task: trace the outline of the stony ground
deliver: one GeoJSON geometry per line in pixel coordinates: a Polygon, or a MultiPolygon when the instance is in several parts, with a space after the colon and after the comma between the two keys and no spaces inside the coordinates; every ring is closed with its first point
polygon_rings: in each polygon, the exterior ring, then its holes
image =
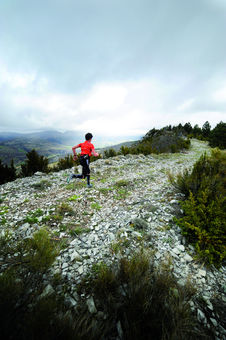
{"type": "MultiPolygon", "coordinates": [[[[216,314],[210,301],[213,296],[218,296],[226,302],[225,295],[225,267],[219,270],[207,268],[195,259],[194,249],[187,245],[178,228],[173,221],[173,217],[181,213],[178,202],[182,197],[168,181],[168,172],[175,174],[186,168],[190,168],[203,152],[210,151],[205,142],[193,140],[191,149],[183,153],[144,156],[140,155],[119,156],[108,159],[100,159],[95,162],[91,163],[91,181],[94,188],[88,189],[84,180],[74,180],[68,185],[67,178],[73,169],[65,170],[47,175],[39,173],[29,178],[20,179],[0,186],[1,203],[0,208],[2,222],[0,226],[2,235],[9,228],[16,238],[27,237],[44,225],[48,228],[53,239],[62,244],[62,249],[52,271],[61,273],[73,285],[89,270],[93,263],[99,261],[110,262],[112,258],[119,256],[120,252],[128,255],[136,250],[141,244],[145,248],[155,250],[155,262],[167,259],[171,262],[172,269],[179,282],[184,283],[188,277],[195,285],[204,298],[211,314],[209,327],[216,327],[216,339],[222,339],[226,334],[221,321],[216,314]]],[[[201,309],[197,308],[197,315],[202,322],[207,323],[206,317],[201,309]]],[[[71,306],[76,305],[76,297],[69,296],[71,306]]],[[[47,290],[52,288],[47,286],[47,290]]]]}

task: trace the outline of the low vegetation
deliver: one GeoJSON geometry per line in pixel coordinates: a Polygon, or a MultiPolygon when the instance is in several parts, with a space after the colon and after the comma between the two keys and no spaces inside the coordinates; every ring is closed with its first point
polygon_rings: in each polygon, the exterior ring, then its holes
{"type": "Polygon", "coordinates": [[[191,285],[187,284],[183,287],[179,286],[171,274],[168,265],[162,266],[155,268],[153,264],[152,257],[146,251],[140,250],[130,259],[123,257],[118,262],[108,266],[104,263],[95,264],[91,272],[84,280],[81,284],[78,291],[84,298],[83,302],[79,307],[79,316],[76,325],[76,330],[82,339],[107,339],[116,338],[119,333],[123,339],[163,339],[192,339],[192,337],[203,339],[209,339],[207,332],[200,328],[196,318],[192,313],[189,303],[195,292],[191,285]],[[96,317],[90,313],[85,302],[88,297],[93,298],[95,309],[101,311],[100,316],[96,317]]]}
{"type": "Polygon", "coordinates": [[[1,260],[0,285],[0,335],[2,339],[51,339],[58,338],[58,334],[65,334],[64,327],[66,309],[60,296],[44,294],[46,287],[46,283],[43,278],[47,273],[54,260],[58,253],[58,251],[44,228],[35,233],[32,238],[26,239],[16,242],[7,231],[5,235],[0,237],[0,256],[1,260]],[[57,313],[60,309],[63,313],[61,316],[57,313]]]}
{"type": "Polygon", "coordinates": [[[183,210],[183,217],[175,219],[176,223],[181,227],[183,233],[194,246],[198,254],[206,263],[218,266],[225,262],[226,256],[226,168],[226,153],[215,149],[209,157],[205,154],[197,161],[191,171],[186,170],[183,174],[179,174],[176,178],[171,177],[172,182],[185,196],[185,200],[180,203],[183,210]]]}
{"type": "Polygon", "coordinates": [[[66,296],[73,294],[69,285],[63,280],[59,274],[51,276],[49,270],[58,252],[55,245],[44,228],[34,234],[32,238],[16,242],[12,238],[8,233],[0,238],[0,251],[1,259],[4,259],[4,266],[1,266],[0,281],[0,333],[2,339],[24,340],[31,339],[49,339],[85,340],[114,339],[119,335],[125,339],[154,339],[158,340],[173,339],[211,339],[211,332],[205,329],[198,321],[190,306],[190,301],[195,298],[195,291],[188,282],[183,286],[179,285],[171,273],[170,264],[163,264],[156,268],[151,254],[141,249],[131,258],[123,257],[108,265],[104,263],[95,263],[90,271],[83,279],[74,292],[78,297],[77,304],[74,309],[68,308],[66,296]],[[88,303],[90,299],[92,303],[90,308],[88,303]],[[64,288],[59,291],[59,284],[64,288]]]}
{"type": "Polygon", "coordinates": [[[117,155],[138,154],[142,154],[146,155],[156,153],[154,154],[165,153],[173,153],[178,152],[184,149],[188,149],[190,145],[190,140],[186,138],[181,132],[175,131],[170,127],[166,127],[160,130],[154,129],[150,130],[141,140],[135,143],[129,147],[123,145],[118,153],[113,149],[111,149],[104,151],[104,157],[106,158],[113,157],[117,155]]]}

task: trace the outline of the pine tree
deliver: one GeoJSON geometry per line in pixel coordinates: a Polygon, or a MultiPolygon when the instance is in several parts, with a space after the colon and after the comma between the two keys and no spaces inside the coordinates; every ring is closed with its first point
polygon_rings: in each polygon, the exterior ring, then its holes
{"type": "Polygon", "coordinates": [[[37,153],[35,149],[32,149],[31,151],[26,154],[27,159],[24,164],[21,165],[21,175],[26,177],[28,176],[32,176],[35,172],[39,171],[44,172],[48,172],[48,159],[41,155],[41,156],[37,153]]]}
{"type": "Polygon", "coordinates": [[[203,125],[202,128],[202,134],[204,138],[208,138],[210,135],[211,130],[211,126],[207,120],[203,125]]]}
{"type": "Polygon", "coordinates": [[[211,132],[210,134],[209,141],[211,147],[218,147],[221,149],[225,149],[226,147],[226,123],[221,122],[216,125],[216,126],[211,132]]]}

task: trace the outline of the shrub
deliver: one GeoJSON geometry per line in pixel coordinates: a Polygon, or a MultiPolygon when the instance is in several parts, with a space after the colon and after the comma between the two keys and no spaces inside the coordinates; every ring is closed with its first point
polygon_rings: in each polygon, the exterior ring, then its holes
{"type": "MultiPolygon", "coordinates": [[[[120,332],[123,339],[131,340],[136,339],[154,339],[159,340],[172,339],[211,339],[208,332],[197,321],[196,317],[192,313],[189,304],[195,293],[194,289],[188,284],[180,286],[172,275],[167,265],[155,268],[152,258],[147,252],[140,250],[130,259],[124,257],[108,266],[102,262],[93,265],[92,270],[83,278],[77,290],[80,296],[75,312],[69,309],[63,294],[56,291],[62,281],[61,277],[51,279],[47,271],[56,254],[56,250],[46,231],[42,230],[35,234],[33,238],[28,241],[24,240],[16,244],[9,234],[0,238],[0,250],[1,260],[4,256],[6,266],[1,266],[0,283],[0,334],[2,339],[22,340],[31,339],[54,340],[52,339],[83,340],[116,339],[120,332]],[[47,277],[52,288],[51,293],[47,295],[43,294],[47,283],[47,277]],[[87,304],[89,299],[91,305],[87,304]]],[[[65,283],[62,289],[67,295],[71,287],[65,283]]]]}
{"type": "Polygon", "coordinates": [[[76,332],[81,335],[81,339],[112,339],[117,338],[118,333],[121,332],[121,338],[129,340],[138,339],[153,339],[157,340],[170,339],[192,339],[192,337],[203,339],[208,339],[208,335],[200,332],[200,327],[191,312],[189,302],[194,294],[194,290],[187,284],[184,286],[179,286],[167,267],[154,268],[153,262],[149,254],[143,251],[139,251],[130,259],[122,257],[119,262],[108,266],[104,263],[97,264],[93,267],[93,271],[87,279],[82,282],[79,288],[79,293],[85,294],[85,298],[89,297],[93,298],[95,308],[103,314],[102,318],[91,314],[83,300],[81,300],[78,319],[76,325],[76,332]]]}
{"type": "Polygon", "coordinates": [[[24,255],[24,261],[27,263],[27,267],[31,270],[29,271],[34,271],[36,273],[42,273],[46,272],[49,267],[51,266],[54,261],[56,256],[57,256],[57,251],[54,247],[53,243],[50,239],[48,232],[44,229],[40,229],[38,232],[34,233],[33,237],[30,239],[28,239],[25,245],[25,250],[28,255],[24,255]]]}
{"type": "Polygon", "coordinates": [[[25,217],[24,222],[31,223],[29,224],[38,223],[38,217],[42,216],[44,212],[40,209],[36,209],[38,210],[32,211],[25,217]]]}
{"type": "Polygon", "coordinates": [[[114,184],[116,188],[125,187],[129,185],[129,181],[127,180],[122,179],[120,180],[119,180],[114,184]]]}
{"type": "Polygon", "coordinates": [[[108,158],[113,157],[117,155],[117,152],[112,148],[108,149],[110,150],[105,150],[104,153],[104,158],[108,158]]]}
{"type": "Polygon", "coordinates": [[[63,202],[57,207],[57,211],[60,215],[64,216],[66,214],[70,216],[74,216],[76,214],[72,207],[68,204],[64,202],[63,202]]]}
{"type": "Polygon", "coordinates": [[[180,174],[175,177],[170,176],[171,183],[188,198],[191,191],[195,195],[201,190],[208,187],[210,191],[210,198],[214,199],[219,191],[223,190],[222,194],[226,192],[226,181],[225,177],[226,171],[226,154],[217,150],[213,150],[210,158],[206,153],[200,157],[200,158],[194,165],[192,171],[190,171],[187,169],[181,174],[180,174]]]}
{"type": "Polygon", "coordinates": [[[209,194],[207,189],[204,191],[200,191],[195,199],[191,192],[188,199],[184,202],[181,205],[184,212],[184,217],[176,220],[177,224],[181,227],[183,235],[187,236],[188,240],[194,245],[200,257],[207,263],[219,266],[226,258],[226,216],[226,212],[225,208],[226,202],[226,197],[217,197],[213,200],[209,201],[209,194]]]}
{"type": "Polygon", "coordinates": [[[47,189],[47,188],[52,186],[52,184],[47,180],[40,180],[42,181],[32,184],[32,187],[41,191],[47,189]]]}
{"type": "Polygon", "coordinates": [[[54,294],[50,297],[40,297],[47,283],[43,279],[43,275],[47,273],[57,254],[57,251],[46,230],[42,229],[34,234],[31,239],[22,240],[17,243],[8,233],[0,238],[0,250],[1,262],[4,257],[4,264],[1,268],[0,279],[0,335],[2,339],[60,339],[66,339],[62,335],[67,335],[70,329],[69,319],[65,330],[65,323],[66,317],[61,318],[59,314],[65,315],[66,309],[63,303],[62,297],[54,294]]]}
{"type": "Polygon", "coordinates": [[[130,148],[126,146],[121,146],[120,150],[120,154],[125,155],[126,155],[130,153],[130,148]]]}
{"type": "Polygon", "coordinates": [[[178,175],[175,180],[171,178],[172,183],[184,194],[186,199],[181,205],[184,213],[184,217],[175,220],[177,224],[181,227],[183,233],[187,238],[195,247],[199,255],[207,263],[219,266],[225,261],[226,255],[226,249],[225,245],[226,237],[226,165],[226,154],[215,149],[210,157],[205,154],[201,156],[199,160],[195,164],[191,172],[187,170],[182,174],[178,175]]]}
{"type": "Polygon", "coordinates": [[[68,154],[64,158],[60,158],[57,163],[52,169],[54,171],[58,171],[70,168],[74,166],[75,165],[75,161],[73,160],[73,156],[68,154]]]}

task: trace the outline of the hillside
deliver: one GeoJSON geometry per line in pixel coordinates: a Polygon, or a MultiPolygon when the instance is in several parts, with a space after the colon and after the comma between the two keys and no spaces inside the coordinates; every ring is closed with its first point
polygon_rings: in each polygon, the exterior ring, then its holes
{"type": "Polygon", "coordinates": [[[42,131],[44,132],[30,133],[25,134],[7,133],[0,133],[0,158],[4,164],[10,164],[11,159],[14,159],[14,163],[17,164],[23,162],[26,158],[26,153],[34,149],[41,155],[48,157],[50,163],[57,161],[59,157],[63,157],[67,154],[71,152],[71,146],[77,143],[83,137],[79,135],[72,131],[68,131],[64,133],[57,131],[42,131]]]}
{"type": "Polygon", "coordinates": [[[132,146],[135,142],[136,144],[136,141],[127,141],[129,142],[118,143],[120,144],[115,144],[110,146],[104,147],[99,149],[102,154],[105,150],[113,149],[117,152],[121,150],[119,149],[123,146],[126,147],[124,146],[128,147],[132,146]]]}
{"type": "MultiPolygon", "coordinates": [[[[58,159],[63,157],[71,152],[71,147],[84,139],[85,136],[77,134],[73,131],[67,131],[63,133],[58,131],[42,131],[44,132],[30,133],[24,134],[7,132],[7,133],[0,132],[0,158],[3,164],[8,164],[8,166],[13,158],[14,164],[17,165],[24,161],[26,158],[26,153],[34,149],[40,154],[48,158],[50,163],[56,162],[58,159]]],[[[113,148],[117,151],[119,150],[121,146],[129,146],[134,142],[126,142],[103,148],[95,148],[101,153],[108,149],[113,148]]],[[[100,145],[106,145],[104,141],[100,139],[100,145]]],[[[111,139],[107,142],[110,143],[111,139]]],[[[111,144],[114,144],[113,140],[111,144]]]]}
{"type": "MultiPolygon", "coordinates": [[[[3,235],[8,228],[15,239],[28,238],[45,224],[56,242],[63,242],[65,246],[61,251],[48,275],[61,274],[71,288],[68,298],[68,308],[72,310],[76,307],[77,301],[75,287],[89,271],[94,263],[100,262],[111,263],[113,258],[119,256],[112,251],[114,245],[121,245],[127,257],[142,245],[146,249],[152,249],[155,253],[155,265],[170,258],[172,271],[180,285],[184,283],[189,277],[193,286],[197,287],[197,295],[203,296],[203,306],[191,304],[200,322],[215,331],[215,339],[223,339],[226,335],[224,321],[212,305],[212,298],[218,296],[222,301],[226,302],[224,293],[226,268],[219,270],[205,268],[203,264],[195,260],[195,253],[193,247],[187,245],[178,228],[173,221],[173,216],[180,215],[179,201],[182,197],[168,181],[167,172],[176,173],[192,166],[202,153],[210,150],[205,142],[192,140],[191,150],[181,153],[153,155],[136,155],[119,156],[109,159],[100,159],[95,162],[91,163],[91,181],[93,185],[93,189],[87,189],[85,183],[81,180],[74,180],[68,185],[66,179],[73,169],[65,170],[47,175],[40,173],[28,178],[23,178],[0,186],[1,207],[1,231],[3,235]],[[63,212],[62,203],[66,208],[63,212]],[[61,218],[55,218],[61,214],[61,218]]],[[[45,286],[47,291],[53,289],[46,280],[45,286]]]]}

